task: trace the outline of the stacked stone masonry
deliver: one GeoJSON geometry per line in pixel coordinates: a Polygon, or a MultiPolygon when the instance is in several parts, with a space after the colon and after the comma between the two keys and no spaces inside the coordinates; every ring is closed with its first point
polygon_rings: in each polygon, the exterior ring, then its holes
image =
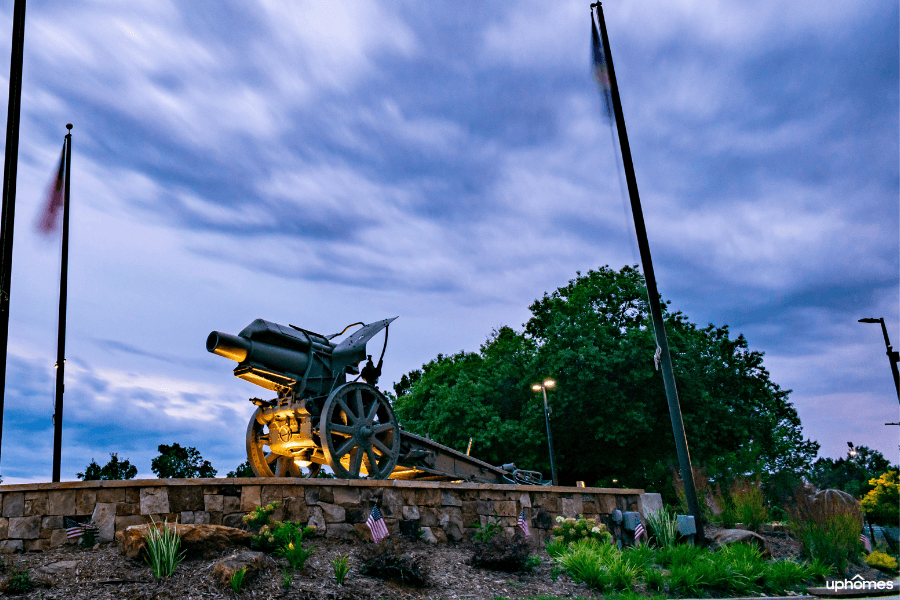
{"type": "Polygon", "coordinates": [[[390,532],[421,530],[426,538],[439,543],[462,540],[478,525],[496,518],[509,535],[514,532],[518,515],[524,509],[532,534],[542,542],[558,516],[596,518],[614,528],[608,517],[615,509],[642,511],[654,499],[655,494],[643,494],[643,490],[472,484],[464,483],[272,478],[167,479],[10,485],[0,486],[0,552],[40,551],[67,543],[64,517],[93,522],[99,528],[100,541],[114,540],[115,533],[133,525],[164,521],[191,524],[213,524],[240,527],[243,516],[255,508],[277,500],[281,503],[272,519],[293,521],[316,526],[318,535],[347,539],[368,539],[369,533],[365,523],[374,504],[378,503],[390,532]]]}

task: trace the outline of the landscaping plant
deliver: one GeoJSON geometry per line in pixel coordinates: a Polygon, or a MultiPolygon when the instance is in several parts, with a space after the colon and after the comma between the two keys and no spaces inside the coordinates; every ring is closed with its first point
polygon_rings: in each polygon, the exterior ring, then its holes
{"type": "Polygon", "coordinates": [[[401,543],[397,540],[387,540],[377,544],[368,546],[369,550],[365,551],[363,558],[363,563],[359,570],[360,574],[385,580],[389,580],[416,587],[424,587],[427,582],[424,564],[421,556],[403,553],[401,543]]]}
{"type": "Polygon", "coordinates": [[[866,563],[872,567],[883,571],[896,572],[898,568],[898,561],[893,557],[883,552],[875,550],[866,557],[866,563]]]}
{"type": "Polygon", "coordinates": [[[574,542],[586,539],[590,539],[600,543],[608,543],[611,538],[611,534],[607,530],[605,525],[596,521],[595,519],[585,519],[582,515],[577,519],[571,517],[565,518],[558,516],[556,518],[557,525],[552,528],[553,541],[564,546],[569,546],[574,542]]]}
{"type": "Polygon", "coordinates": [[[292,570],[303,570],[305,567],[305,562],[314,552],[315,545],[311,546],[307,549],[303,549],[301,545],[302,536],[298,542],[289,542],[287,546],[284,546],[275,552],[286,558],[292,570]]]}
{"type": "Polygon", "coordinates": [[[31,579],[29,571],[26,569],[9,568],[9,577],[6,590],[15,593],[27,593],[35,586],[31,579]]]}
{"type": "Polygon", "coordinates": [[[728,524],[742,523],[747,530],[758,531],[762,524],[766,523],[769,518],[764,496],[758,478],[755,482],[742,477],[735,480],[730,487],[723,510],[722,517],[723,523],[728,524]]]}
{"type": "Polygon", "coordinates": [[[276,508],[281,504],[277,501],[264,506],[259,506],[242,518],[243,522],[251,527],[259,527],[265,525],[269,522],[270,515],[276,510],[276,508]]]}
{"type": "Polygon", "coordinates": [[[646,519],[647,527],[650,537],[659,548],[668,548],[674,546],[678,537],[677,518],[674,510],[664,507],[657,512],[647,512],[646,519]]]}
{"type": "Polygon", "coordinates": [[[151,526],[148,531],[146,538],[147,557],[145,559],[150,565],[154,577],[158,578],[171,576],[178,565],[184,558],[185,552],[179,552],[181,539],[176,530],[177,522],[170,528],[167,522],[159,525],[153,521],[151,516],[151,526]]]}
{"type": "Polygon", "coordinates": [[[502,532],[502,527],[496,518],[491,518],[479,526],[473,524],[473,527],[477,527],[476,531],[471,535],[474,541],[482,543],[488,543],[497,535],[502,532]]]}
{"type": "Polygon", "coordinates": [[[809,558],[818,559],[835,568],[840,574],[844,574],[848,561],[853,561],[859,556],[861,549],[860,535],[862,528],[861,515],[857,504],[845,502],[833,497],[821,497],[817,500],[812,497],[810,488],[804,486],[798,489],[796,496],[796,504],[789,512],[791,529],[802,545],[804,553],[809,558]]]}
{"type": "Polygon", "coordinates": [[[96,543],[96,530],[92,528],[87,528],[83,530],[81,540],[81,546],[85,548],[89,548],[93,547],[96,543]]]}
{"type": "Polygon", "coordinates": [[[243,586],[245,577],[248,570],[246,566],[239,569],[233,573],[231,578],[230,583],[232,590],[236,593],[240,593],[243,586]]]}
{"type": "Polygon", "coordinates": [[[342,586],[351,568],[348,563],[349,556],[339,554],[332,562],[336,583],[342,586]]]}

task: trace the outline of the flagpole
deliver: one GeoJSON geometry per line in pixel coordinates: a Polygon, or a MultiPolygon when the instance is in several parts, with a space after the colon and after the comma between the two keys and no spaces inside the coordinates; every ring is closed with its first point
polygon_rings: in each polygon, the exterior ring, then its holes
{"type": "Polygon", "coordinates": [[[21,98],[22,69],[24,48],[25,14],[26,4],[25,0],[15,0],[14,8],[9,87],[4,176],[2,202],[2,217],[0,217],[0,442],[2,442],[2,432],[8,345],[10,292],[17,171],[21,98]]]}
{"type": "Polygon", "coordinates": [[[664,385],[671,419],[676,449],[688,507],[695,520],[698,540],[702,546],[705,540],[702,517],[697,499],[689,453],[667,339],[649,246],[627,134],[601,2],[590,5],[596,7],[606,62],[612,102],[628,189],[644,274],[657,345],[660,353],[664,385]]]}
{"type": "Polygon", "coordinates": [[[65,126],[69,132],[65,137],[66,143],[63,218],[59,308],[58,335],[58,344],[56,368],[56,381],[55,410],[53,419],[54,427],[53,482],[60,482],[64,384],[67,287],[67,279],[69,228],[70,183],[71,149],[71,135],[72,123],[65,126]]]}

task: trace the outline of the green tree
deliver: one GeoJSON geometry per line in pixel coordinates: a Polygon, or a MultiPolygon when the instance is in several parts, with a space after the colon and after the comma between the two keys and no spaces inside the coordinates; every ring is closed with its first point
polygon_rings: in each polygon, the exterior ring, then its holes
{"type": "Polygon", "coordinates": [[[128,458],[120,461],[116,453],[110,453],[110,459],[108,463],[102,467],[97,464],[93,458],[83,473],[77,473],[78,478],[86,481],[95,480],[126,480],[133,479],[137,474],[137,468],[129,463],[128,458]]]}
{"type": "Polygon", "coordinates": [[[151,461],[151,470],[160,478],[204,478],[215,477],[217,472],[209,461],[203,460],[199,452],[193,447],[182,447],[177,443],[170,445],[158,445],[160,455],[151,461]]]}
{"type": "Polygon", "coordinates": [[[233,471],[229,471],[226,476],[230,478],[245,477],[255,477],[255,476],[249,463],[249,461],[244,461],[233,471]]]}
{"type": "Polygon", "coordinates": [[[878,451],[862,446],[853,447],[850,443],[852,455],[836,459],[826,457],[820,458],[813,463],[809,473],[809,481],[820,489],[837,489],[845,491],[857,498],[864,496],[871,488],[870,482],[884,472],[891,466],[889,461],[878,451]]]}
{"type": "Polygon", "coordinates": [[[890,469],[877,478],[873,478],[870,482],[872,488],[859,504],[870,522],[879,525],[896,526],[900,518],[900,485],[898,485],[898,469],[890,469]]]}
{"type": "MultiPolygon", "coordinates": [[[[549,376],[557,381],[557,388],[549,393],[556,465],[560,482],[571,485],[574,481],[651,488],[668,493],[672,466],[677,464],[670,418],[661,373],[654,368],[655,343],[643,277],[636,268],[626,267],[617,272],[606,266],[576,278],[530,305],[532,315],[521,333],[505,326],[495,331],[478,352],[441,356],[403,377],[396,387],[395,410],[407,429],[462,450],[469,436],[475,437],[475,455],[494,464],[515,461],[518,466],[550,473],[541,394],[533,392],[530,385],[549,376]]],[[[670,312],[664,303],[663,311],[687,437],[694,466],[705,467],[715,481],[760,473],[765,481],[782,473],[806,473],[819,445],[803,438],[799,417],[788,399],[789,392],[775,384],[762,364],[763,352],[750,351],[743,335],[731,340],[727,326],[697,327],[679,312],[670,312]]]]}

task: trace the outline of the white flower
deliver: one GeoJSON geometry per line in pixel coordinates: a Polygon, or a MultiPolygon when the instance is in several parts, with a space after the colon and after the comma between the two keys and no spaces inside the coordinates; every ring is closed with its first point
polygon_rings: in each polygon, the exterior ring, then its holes
{"type": "Polygon", "coordinates": [[[564,517],[562,517],[561,515],[556,517],[556,522],[561,523],[565,521],[564,517]]]}

